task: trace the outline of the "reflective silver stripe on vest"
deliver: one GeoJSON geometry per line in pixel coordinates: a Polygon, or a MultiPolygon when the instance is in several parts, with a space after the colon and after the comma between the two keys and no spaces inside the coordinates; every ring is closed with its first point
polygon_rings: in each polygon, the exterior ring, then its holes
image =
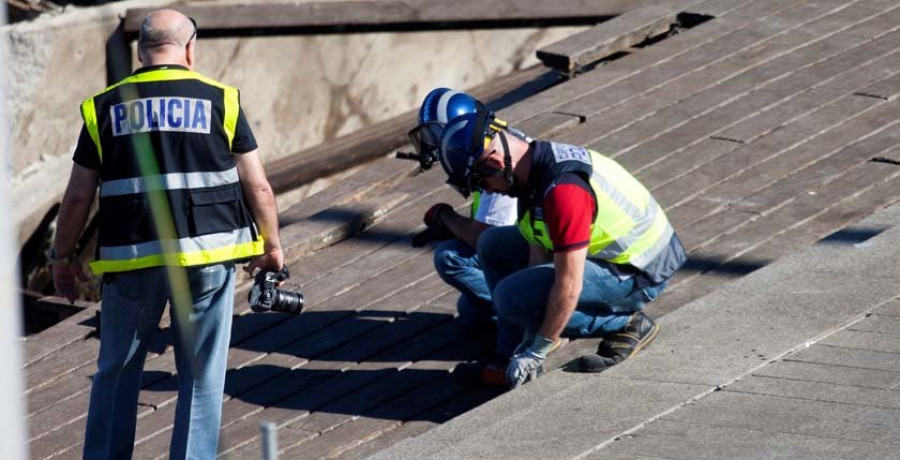
{"type": "Polygon", "coordinates": [[[190,189],[204,188],[236,183],[239,179],[237,168],[235,167],[225,171],[215,172],[173,173],[163,175],[107,181],[101,184],[100,195],[102,197],[135,194],[151,191],[161,190],[190,189]]]}
{"type": "MultiPolygon", "coordinates": [[[[189,237],[167,242],[172,243],[171,247],[166,248],[169,252],[189,253],[216,249],[224,247],[253,241],[253,233],[250,227],[244,227],[231,232],[217,233],[193,237],[189,237]]],[[[99,259],[104,260],[130,260],[163,253],[163,241],[158,240],[133,245],[113,246],[103,246],[99,248],[99,259]]]]}
{"type": "Polygon", "coordinates": [[[644,269],[648,267],[650,263],[654,261],[661,253],[669,247],[675,229],[668,223],[663,233],[652,246],[645,251],[639,254],[636,254],[633,258],[629,260],[629,264],[639,268],[644,269]]]}
{"type": "MultiPolygon", "coordinates": [[[[611,260],[625,251],[645,233],[654,224],[660,207],[653,197],[649,196],[647,208],[643,211],[636,207],[626,196],[613,186],[601,175],[594,171],[591,179],[600,186],[602,192],[612,199],[617,206],[624,211],[635,224],[628,233],[617,239],[597,253],[589,257],[611,260]]],[[[631,262],[631,264],[641,269],[641,265],[631,262]]]]}

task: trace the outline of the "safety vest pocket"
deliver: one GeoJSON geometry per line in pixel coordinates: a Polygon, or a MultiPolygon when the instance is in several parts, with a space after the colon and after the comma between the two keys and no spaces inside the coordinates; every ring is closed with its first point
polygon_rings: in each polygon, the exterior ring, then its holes
{"type": "Polygon", "coordinates": [[[156,230],[150,208],[150,204],[146,196],[140,195],[130,195],[126,196],[102,198],[103,203],[100,209],[100,246],[116,246],[137,243],[149,240],[156,239],[156,230]],[[127,219],[120,218],[128,215],[127,219]]]}
{"type": "Polygon", "coordinates": [[[226,186],[209,189],[190,191],[190,207],[189,211],[191,230],[191,234],[199,236],[214,233],[219,233],[230,229],[241,228],[244,220],[240,204],[240,189],[234,185],[230,184],[226,186]]]}

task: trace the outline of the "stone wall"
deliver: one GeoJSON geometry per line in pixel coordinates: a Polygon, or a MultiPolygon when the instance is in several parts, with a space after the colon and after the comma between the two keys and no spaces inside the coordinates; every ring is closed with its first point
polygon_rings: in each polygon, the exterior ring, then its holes
{"type": "MultiPolygon", "coordinates": [[[[451,31],[207,39],[199,38],[197,71],[241,89],[243,105],[256,134],[264,161],[282,157],[415,108],[429,90],[435,86],[470,87],[535,62],[534,49],[574,33],[580,28],[555,28],[547,29],[510,29],[483,31],[451,31]]],[[[80,127],[79,102],[105,87],[105,42],[126,9],[164,4],[154,0],[133,0],[92,8],[68,10],[62,14],[0,28],[3,37],[9,40],[10,58],[8,69],[10,92],[12,196],[21,239],[29,234],[38,220],[62,195],[71,165],[71,155],[80,127]]]]}

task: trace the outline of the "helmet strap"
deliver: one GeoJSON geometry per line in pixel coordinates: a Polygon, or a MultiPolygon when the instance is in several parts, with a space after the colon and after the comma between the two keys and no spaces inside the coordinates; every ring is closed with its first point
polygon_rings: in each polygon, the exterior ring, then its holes
{"type": "Polygon", "coordinates": [[[509,190],[512,191],[514,187],[514,176],[512,168],[512,160],[509,145],[506,137],[505,130],[501,130],[498,134],[500,136],[500,140],[504,150],[504,166],[503,173],[509,190]]]}

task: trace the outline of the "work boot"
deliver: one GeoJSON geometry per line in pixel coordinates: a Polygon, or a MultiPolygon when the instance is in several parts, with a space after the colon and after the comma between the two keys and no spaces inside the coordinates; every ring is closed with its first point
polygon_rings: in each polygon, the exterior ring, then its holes
{"type": "Polygon", "coordinates": [[[658,333],[659,327],[650,317],[639,311],[632,315],[622,330],[604,336],[604,340],[599,344],[597,353],[582,355],[579,361],[579,365],[582,372],[601,372],[630,357],[642,349],[654,339],[658,333]]]}

